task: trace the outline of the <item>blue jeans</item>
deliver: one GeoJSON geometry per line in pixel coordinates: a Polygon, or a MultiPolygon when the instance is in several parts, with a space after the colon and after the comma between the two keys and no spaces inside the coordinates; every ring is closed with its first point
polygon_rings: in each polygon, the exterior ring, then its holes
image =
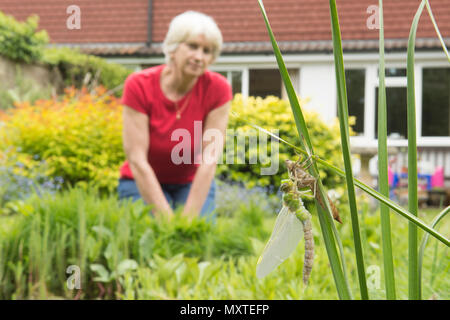
{"type": "MultiPolygon", "coordinates": [[[[178,206],[185,204],[191,187],[191,182],[186,184],[161,184],[162,190],[170,206],[174,209],[178,206]]],[[[119,179],[118,191],[119,199],[120,200],[128,198],[132,198],[132,202],[142,199],[137,187],[135,180],[129,179],[119,179]]],[[[216,187],[215,182],[213,179],[207,197],[203,205],[200,215],[202,217],[207,217],[207,220],[211,219],[215,221],[214,209],[215,211],[215,191],[216,187]]]]}

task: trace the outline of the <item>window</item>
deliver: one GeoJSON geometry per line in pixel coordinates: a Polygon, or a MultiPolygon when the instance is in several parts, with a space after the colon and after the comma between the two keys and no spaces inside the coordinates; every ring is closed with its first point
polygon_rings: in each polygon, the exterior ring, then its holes
{"type": "MultiPolygon", "coordinates": [[[[386,90],[387,118],[387,136],[390,138],[396,138],[407,139],[407,91],[406,87],[387,87],[386,90]]],[[[376,100],[375,105],[375,130],[376,134],[375,138],[379,137],[378,136],[378,88],[376,88],[375,97],[376,100]]]]}
{"type": "Polygon", "coordinates": [[[237,93],[242,93],[242,71],[232,71],[231,74],[231,83],[232,87],[233,95],[237,93]]]}
{"type": "Polygon", "coordinates": [[[349,70],[345,70],[346,83],[348,103],[348,110],[349,116],[356,116],[356,121],[353,129],[358,135],[362,135],[364,132],[364,102],[365,97],[364,93],[365,89],[365,69],[351,69],[349,70]]]}
{"type": "Polygon", "coordinates": [[[423,78],[422,86],[423,90],[422,97],[422,136],[450,136],[450,68],[423,68],[423,78]]]}
{"type": "Polygon", "coordinates": [[[276,69],[254,69],[249,71],[249,96],[259,96],[263,98],[269,95],[277,96],[277,97],[281,98],[281,79],[280,72],[276,69]]]}
{"type": "Polygon", "coordinates": [[[222,75],[227,78],[232,88],[232,92],[234,96],[237,93],[242,93],[242,71],[215,71],[218,73],[222,75]]]}
{"type": "MultiPolygon", "coordinates": [[[[421,131],[416,133],[420,143],[441,143],[436,138],[443,137],[450,138],[450,67],[428,66],[420,67],[416,65],[417,72],[421,72],[422,77],[416,77],[416,86],[421,86],[421,95],[415,98],[422,103],[416,103],[416,111],[417,121],[420,122],[421,131]]],[[[360,136],[352,138],[356,143],[362,146],[368,142],[378,138],[378,66],[372,65],[364,68],[354,68],[345,70],[347,88],[349,116],[356,116],[356,122],[352,129],[360,136]]],[[[403,145],[408,137],[407,122],[407,82],[406,69],[400,66],[387,66],[385,80],[386,90],[387,114],[387,137],[395,145],[403,145]],[[397,139],[401,141],[394,142],[397,139]]]]}
{"type": "Polygon", "coordinates": [[[402,68],[386,68],[385,71],[385,77],[405,77],[407,76],[406,71],[406,69],[402,68]]]}

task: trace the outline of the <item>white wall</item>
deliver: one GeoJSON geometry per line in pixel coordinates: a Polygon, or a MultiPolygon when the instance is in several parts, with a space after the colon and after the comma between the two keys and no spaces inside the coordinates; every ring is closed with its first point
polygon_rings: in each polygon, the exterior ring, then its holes
{"type": "Polygon", "coordinates": [[[329,123],[337,116],[336,101],[336,86],[334,65],[330,63],[325,62],[320,64],[306,64],[301,66],[300,71],[300,96],[303,100],[309,98],[309,102],[304,107],[309,110],[313,110],[321,114],[323,118],[323,120],[329,123]]]}

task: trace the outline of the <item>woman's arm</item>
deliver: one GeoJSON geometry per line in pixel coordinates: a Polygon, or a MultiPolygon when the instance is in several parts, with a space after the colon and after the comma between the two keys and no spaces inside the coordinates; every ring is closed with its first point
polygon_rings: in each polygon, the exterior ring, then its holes
{"type": "Polygon", "coordinates": [[[146,203],[154,205],[154,212],[157,217],[164,215],[173,216],[172,210],[164,195],[160,185],[153,170],[148,162],[147,158],[150,141],[148,127],[149,120],[148,116],[129,107],[124,106],[123,115],[123,142],[124,150],[139,191],[143,199],[146,203]]]}
{"type": "Polygon", "coordinates": [[[198,216],[207,197],[215,172],[218,160],[222,152],[225,139],[226,129],[228,121],[228,115],[231,104],[231,102],[226,103],[226,104],[211,111],[206,118],[203,128],[202,151],[202,161],[196,172],[183,212],[183,215],[192,216],[198,216]],[[214,136],[213,140],[210,136],[214,136]]]}

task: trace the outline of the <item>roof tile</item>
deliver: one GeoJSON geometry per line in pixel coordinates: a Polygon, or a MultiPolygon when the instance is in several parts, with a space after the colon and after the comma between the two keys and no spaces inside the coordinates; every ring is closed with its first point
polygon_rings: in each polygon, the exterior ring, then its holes
{"type": "MultiPolygon", "coordinates": [[[[0,10],[22,20],[32,14],[40,15],[40,28],[47,30],[53,43],[124,43],[124,49],[131,43],[137,43],[142,48],[148,39],[147,30],[148,0],[76,0],[0,0],[0,10]],[[81,8],[81,30],[68,30],[66,26],[67,15],[66,8],[75,2],[81,8]]],[[[226,44],[224,50],[230,52],[253,52],[267,47],[269,39],[257,0],[152,0],[152,38],[155,48],[144,48],[138,52],[158,52],[158,43],[162,42],[171,20],[174,16],[187,10],[197,10],[210,15],[215,19],[222,31],[226,44]]],[[[329,10],[328,1],[306,0],[265,0],[264,4],[277,40],[285,43],[283,47],[290,51],[303,50],[316,50],[329,47],[331,39],[329,10]]],[[[378,39],[378,30],[367,28],[367,21],[371,14],[366,9],[378,1],[370,0],[337,0],[337,5],[343,41],[347,41],[344,46],[347,50],[361,48],[374,48],[374,44],[370,41],[378,39]],[[368,40],[359,44],[353,40],[368,40]]],[[[404,48],[404,40],[408,38],[410,26],[420,1],[404,0],[384,0],[385,37],[392,48],[404,48]]],[[[444,38],[450,38],[450,7],[447,0],[430,0],[434,15],[444,38]]],[[[437,41],[425,39],[436,39],[435,31],[430,21],[427,11],[423,11],[416,36],[425,40],[417,42],[427,48],[435,45],[437,41]]],[[[116,46],[104,51],[100,46],[98,50],[112,54],[118,51],[116,46]]]]}

